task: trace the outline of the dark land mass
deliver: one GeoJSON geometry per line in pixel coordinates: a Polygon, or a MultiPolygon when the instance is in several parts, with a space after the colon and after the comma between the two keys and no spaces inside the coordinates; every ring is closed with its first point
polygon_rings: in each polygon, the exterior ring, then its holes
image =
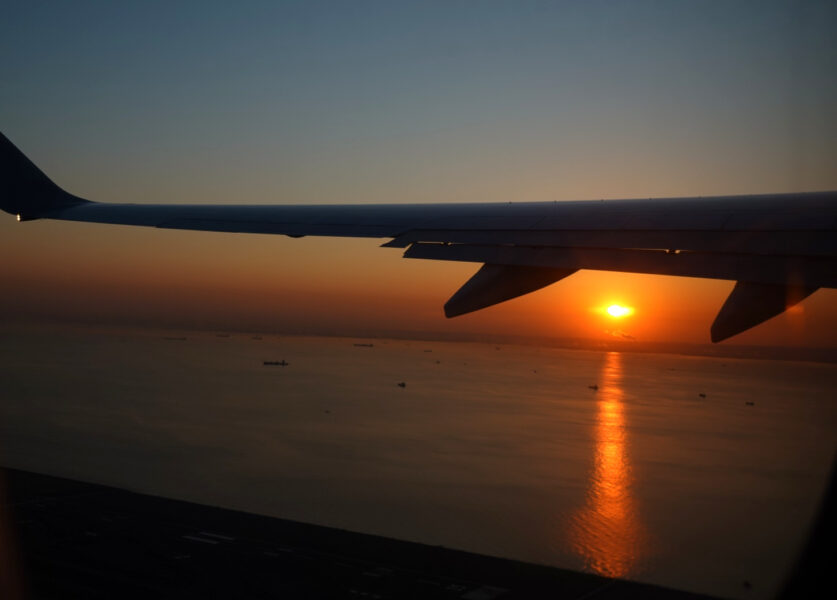
{"type": "Polygon", "coordinates": [[[0,587],[12,598],[16,587],[23,588],[23,598],[299,598],[410,598],[482,600],[531,598],[611,600],[618,598],[643,598],[653,600],[694,600],[707,597],[669,589],[447,549],[162,498],[108,487],[11,469],[0,470],[0,484],[6,483],[0,511],[0,554],[5,554],[0,587]],[[7,569],[16,562],[19,569],[7,569]]]}

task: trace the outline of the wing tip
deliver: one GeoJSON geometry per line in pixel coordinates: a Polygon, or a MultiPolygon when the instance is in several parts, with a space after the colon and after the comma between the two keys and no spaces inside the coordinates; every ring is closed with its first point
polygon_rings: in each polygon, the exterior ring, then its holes
{"type": "Polygon", "coordinates": [[[87,202],[70,194],[57,185],[42,171],[0,131],[0,209],[17,217],[19,221],[24,221],[36,219],[51,211],[62,209],[87,202]]]}

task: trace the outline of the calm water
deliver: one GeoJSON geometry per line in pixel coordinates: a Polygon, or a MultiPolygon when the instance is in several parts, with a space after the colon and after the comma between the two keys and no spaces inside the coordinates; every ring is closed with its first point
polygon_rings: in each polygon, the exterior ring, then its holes
{"type": "Polygon", "coordinates": [[[186,340],[168,340],[159,334],[8,332],[0,333],[0,464],[260,513],[732,597],[767,598],[777,587],[811,520],[837,444],[837,411],[832,396],[837,383],[837,365],[574,351],[514,346],[321,338],[188,335],[186,340]],[[263,361],[285,359],[289,366],[263,366],[263,361]],[[375,347],[353,346],[366,340],[375,347]]]}

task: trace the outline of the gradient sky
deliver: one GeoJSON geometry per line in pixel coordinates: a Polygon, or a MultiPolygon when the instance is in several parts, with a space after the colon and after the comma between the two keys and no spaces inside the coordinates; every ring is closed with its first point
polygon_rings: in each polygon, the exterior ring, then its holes
{"type": "MultiPolygon", "coordinates": [[[[448,2],[349,2],[179,3],[5,2],[0,31],[0,129],[64,189],[91,200],[129,202],[278,203],[523,201],[837,190],[837,5],[833,2],[448,2]]],[[[2,321],[56,318],[163,326],[342,332],[514,333],[603,339],[624,332],[642,341],[707,342],[709,326],[732,282],[582,272],[539,293],[472,315],[446,321],[440,307],[477,266],[401,260],[398,250],[378,249],[376,241],[160,231],[68,223],[20,223],[0,217],[2,321]],[[635,305],[636,315],[616,325],[590,311],[613,300],[635,305]]],[[[835,345],[837,292],[822,289],[795,311],[733,339],[733,343],[835,345]]]]}

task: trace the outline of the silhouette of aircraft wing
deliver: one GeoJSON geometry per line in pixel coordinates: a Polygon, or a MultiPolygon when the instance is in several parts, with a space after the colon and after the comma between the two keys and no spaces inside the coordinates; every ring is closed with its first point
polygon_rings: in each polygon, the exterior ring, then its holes
{"type": "Polygon", "coordinates": [[[724,340],[783,312],[821,287],[837,288],[837,191],[743,196],[524,203],[315,205],[185,205],[93,203],[62,190],[0,133],[0,208],[23,221],[43,218],[176,229],[303,236],[328,236],[389,238],[383,247],[402,248],[406,258],[475,262],[483,265],[445,304],[445,315],[452,317],[478,310],[545,287],[582,269],[726,279],[737,282],[711,327],[712,342],[724,340]]]}

